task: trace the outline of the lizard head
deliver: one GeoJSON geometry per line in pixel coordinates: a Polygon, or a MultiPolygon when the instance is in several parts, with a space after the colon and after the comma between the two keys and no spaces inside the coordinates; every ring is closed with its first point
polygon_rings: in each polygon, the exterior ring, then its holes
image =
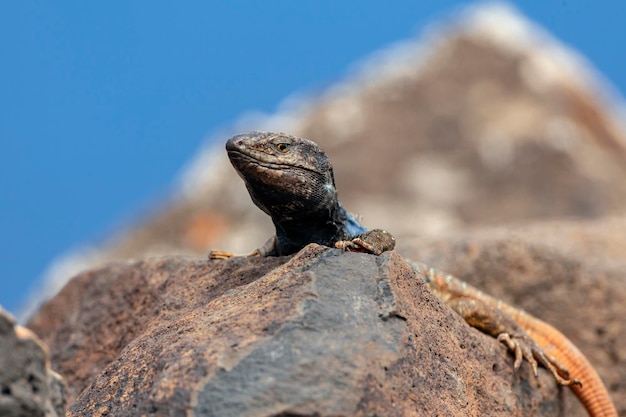
{"type": "Polygon", "coordinates": [[[284,220],[291,216],[300,217],[305,213],[312,216],[317,210],[327,216],[328,208],[337,204],[337,194],[330,160],[318,144],[309,140],[281,133],[260,132],[256,131],[232,137],[227,141],[226,147],[231,163],[244,182],[254,203],[274,219],[278,217],[284,220]]]}

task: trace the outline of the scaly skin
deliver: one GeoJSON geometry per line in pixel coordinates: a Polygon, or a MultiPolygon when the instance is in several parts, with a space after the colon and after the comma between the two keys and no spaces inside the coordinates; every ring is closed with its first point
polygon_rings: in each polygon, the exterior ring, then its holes
{"type": "MultiPolygon", "coordinates": [[[[345,250],[377,254],[394,249],[395,239],[388,232],[378,229],[367,231],[339,202],[330,161],[320,146],[309,140],[279,133],[253,132],[231,138],[226,145],[231,163],[246,185],[253,202],[271,217],[277,233],[260,248],[252,252],[250,256],[273,256],[294,254],[310,242],[345,250]]],[[[513,368],[518,369],[524,359],[530,363],[536,376],[538,363],[543,365],[560,385],[570,386],[592,417],[617,417],[617,412],[600,378],[581,352],[563,335],[551,326],[482,292],[451,276],[436,271],[420,263],[408,261],[418,273],[424,276],[431,291],[465,319],[468,324],[496,338],[510,349],[515,357],[513,368]]],[[[230,252],[213,251],[208,256],[214,260],[235,256],[230,252]]]]}
{"type": "MultiPolygon", "coordinates": [[[[358,223],[356,219],[342,207],[337,196],[332,167],[329,159],[319,145],[314,142],[293,136],[283,134],[264,132],[253,132],[235,136],[227,141],[226,147],[231,163],[244,182],[254,204],[271,217],[277,233],[261,247],[252,252],[251,255],[270,256],[288,255],[295,253],[311,242],[327,246],[334,246],[335,242],[369,236],[368,242],[363,241],[369,253],[379,254],[388,250],[392,250],[396,241],[390,233],[377,229],[369,231],[358,223]],[[384,235],[386,239],[374,239],[375,235],[384,235]]],[[[224,258],[234,255],[228,252],[214,251],[209,255],[213,258],[224,258]]]]}
{"type": "Polygon", "coordinates": [[[580,381],[582,385],[572,385],[571,388],[587,410],[590,415],[596,417],[618,417],[617,411],[602,380],[593,367],[575,345],[554,327],[524,312],[502,303],[501,307],[503,311],[510,315],[545,352],[551,355],[561,363],[580,381]]]}
{"type": "MultiPolygon", "coordinates": [[[[453,276],[442,273],[417,262],[411,262],[412,266],[419,272],[425,275],[430,289],[441,299],[448,304],[454,304],[453,300],[461,298],[474,300],[504,313],[518,324],[525,332],[542,350],[547,360],[542,360],[540,356],[536,359],[550,371],[559,383],[570,387],[592,417],[618,417],[617,411],[600,377],[581,351],[565,336],[555,328],[543,321],[486,294],[453,276]],[[575,376],[576,380],[568,379],[570,374],[575,376]]],[[[481,326],[474,326],[506,343],[507,336],[501,336],[505,333],[493,332],[481,326]]],[[[536,366],[531,359],[524,355],[534,368],[536,374],[536,366]]],[[[516,353],[516,365],[520,362],[516,353]]],[[[459,312],[467,320],[464,314],[459,312]]]]}

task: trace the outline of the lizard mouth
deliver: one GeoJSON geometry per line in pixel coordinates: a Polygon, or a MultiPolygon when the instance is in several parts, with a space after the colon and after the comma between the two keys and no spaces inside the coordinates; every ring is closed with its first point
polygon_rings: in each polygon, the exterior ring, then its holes
{"type": "Polygon", "coordinates": [[[240,163],[253,164],[272,169],[284,169],[295,168],[294,166],[286,164],[280,164],[261,160],[243,152],[234,150],[229,150],[228,155],[230,160],[237,163],[239,165],[240,163]]]}
{"type": "Polygon", "coordinates": [[[248,153],[245,153],[240,150],[230,149],[227,152],[230,160],[236,167],[239,170],[247,164],[252,164],[260,166],[267,169],[280,170],[301,170],[310,172],[319,175],[319,172],[309,168],[297,165],[272,162],[267,160],[262,160],[248,153]]]}

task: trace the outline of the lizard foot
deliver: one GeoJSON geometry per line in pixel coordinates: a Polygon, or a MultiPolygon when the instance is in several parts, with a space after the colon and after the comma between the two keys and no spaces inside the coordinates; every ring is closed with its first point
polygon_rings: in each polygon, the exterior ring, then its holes
{"type": "Polygon", "coordinates": [[[246,255],[239,255],[232,252],[227,251],[213,250],[209,251],[208,258],[212,260],[218,260],[229,259],[229,258],[242,256],[249,257],[266,256],[261,253],[262,248],[259,248],[246,255]]]}
{"type": "Polygon", "coordinates": [[[335,247],[344,251],[368,253],[376,255],[379,255],[386,251],[392,250],[395,246],[395,238],[389,233],[380,229],[374,229],[359,235],[358,235],[351,240],[345,240],[336,242],[335,247]]]}
{"type": "Polygon", "coordinates": [[[558,384],[565,386],[578,385],[582,388],[582,383],[577,379],[573,379],[569,377],[569,372],[556,358],[544,351],[531,339],[526,335],[518,336],[514,335],[512,336],[508,333],[501,333],[497,338],[498,341],[505,344],[514,354],[515,358],[514,363],[514,369],[517,370],[521,365],[523,359],[527,360],[531,366],[535,376],[538,376],[538,363],[544,366],[552,375],[558,384]]]}
{"type": "Polygon", "coordinates": [[[208,254],[208,258],[213,260],[222,259],[226,259],[237,256],[237,255],[231,252],[216,250],[210,250],[208,254]]]}

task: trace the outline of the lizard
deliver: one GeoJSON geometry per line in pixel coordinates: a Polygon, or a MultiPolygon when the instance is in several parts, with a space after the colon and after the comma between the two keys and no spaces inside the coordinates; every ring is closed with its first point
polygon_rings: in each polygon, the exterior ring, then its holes
{"type": "MultiPolygon", "coordinates": [[[[247,256],[284,256],[294,254],[311,242],[348,251],[369,253],[377,255],[395,248],[395,237],[383,229],[367,229],[343,207],[339,200],[330,159],[318,144],[310,140],[281,133],[254,131],[230,138],[226,143],[226,149],[231,163],[244,182],[254,204],[271,217],[276,233],[262,246],[247,256]]],[[[423,276],[428,287],[434,294],[463,318],[471,326],[495,338],[513,353],[515,371],[520,367],[524,359],[530,364],[534,375],[538,376],[538,366],[542,365],[550,372],[557,384],[571,387],[591,417],[617,417],[617,411],[600,377],[585,357],[569,339],[552,326],[533,316],[486,294],[459,279],[418,262],[407,260],[416,273],[423,276]]],[[[235,256],[232,252],[212,251],[208,254],[210,259],[223,259],[235,256]]]]}

